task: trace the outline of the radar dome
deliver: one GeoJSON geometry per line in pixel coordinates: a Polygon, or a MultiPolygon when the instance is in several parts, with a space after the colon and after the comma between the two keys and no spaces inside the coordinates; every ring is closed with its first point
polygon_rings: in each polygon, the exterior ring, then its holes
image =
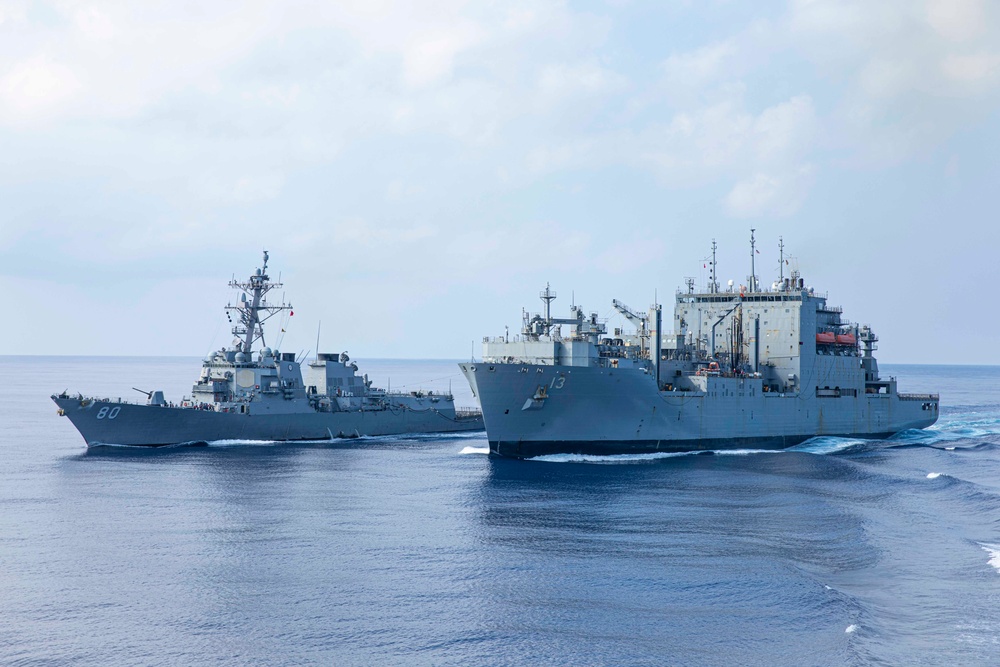
{"type": "Polygon", "coordinates": [[[265,347],[262,352],[265,357],[269,356],[273,356],[271,348],[267,347],[265,347]]]}
{"type": "Polygon", "coordinates": [[[246,362],[246,357],[245,353],[241,352],[238,352],[235,356],[235,361],[238,363],[242,363],[246,362]]]}
{"type": "Polygon", "coordinates": [[[262,272],[260,268],[256,269],[256,274],[257,276],[261,276],[262,274],[262,272]]]}

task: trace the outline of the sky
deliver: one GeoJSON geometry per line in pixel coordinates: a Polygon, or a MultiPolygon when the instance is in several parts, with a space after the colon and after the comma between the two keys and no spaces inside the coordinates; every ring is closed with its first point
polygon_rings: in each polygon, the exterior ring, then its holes
{"type": "Polygon", "coordinates": [[[1000,282],[1000,234],[997,217],[1000,168],[1000,4],[986,0],[790,0],[786,2],[588,0],[268,2],[96,2],[0,0],[0,281],[9,300],[0,324],[0,348],[6,354],[201,356],[232,341],[222,307],[235,296],[227,282],[250,274],[269,250],[271,271],[294,308],[280,347],[297,352],[314,349],[320,322],[322,351],[349,351],[353,358],[467,358],[481,353],[481,339],[520,328],[522,306],[537,312],[546,282],[558,293],[553,312],[564,315],[573,301],[621,326],[612,298],[644,311],[656,298],[672,313],[673,295],[688,276],[703,284],[712,241],[719,243],[719,279],[745,283],[750,272],[750,229],[757,230],[757,273],[765,285],[777,277],[779,236],[807,283],[879,335],[882,362],[1000,364],[998,309],[979,306],[1000,282]]]}

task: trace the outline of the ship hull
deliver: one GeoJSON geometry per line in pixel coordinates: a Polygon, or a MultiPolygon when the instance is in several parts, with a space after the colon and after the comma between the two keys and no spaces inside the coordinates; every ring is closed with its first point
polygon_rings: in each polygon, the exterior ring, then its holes
{"type": "Polygon", "coordinates": [[[89,446],[107,445],[158,446],[231,440],[266,441],[294,441],[404,434],[464,432],[483,430],[482,417],[456,418],[433,409],[408,410],[347,411],[328,413],[244,414],[185,408],[141,405],[88,399],[52,397],[62,413],[69,418],[89,446]]]}
{"type": "Polygon", "coordinates": [[[639,369],[483,363],[460,365],[481,405],[492,455],[521,458],[560,453],[603,454],[674,452],[752,448],[757,449],[785,449],[816,436],[836,436],[872,439],[885,438],[903,430],[924,428],[936,422],[938,403],[888,394],[823,397],[765,392],[759,378],[708,378],[705,392],[657,391],[655,378],[639,369]]]}

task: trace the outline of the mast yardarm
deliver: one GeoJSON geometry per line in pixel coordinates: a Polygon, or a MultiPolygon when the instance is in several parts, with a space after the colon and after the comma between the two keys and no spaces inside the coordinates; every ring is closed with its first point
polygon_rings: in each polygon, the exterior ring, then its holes
{"type": "Polygon", "coordinates": [[[268,253],[265,249],[263,253],[263,267],[259,268],[245,281],[230,280],[229,286],[242,292],[237,306],[226,304],[227,315],[232,323],[231,312],[236,314],[237,320],[231,332],[238,338],[235,343],[240,351],[250,354],[254,345],[259,339],[261,346],[265,346],[263,323],[278,313],[285,310],[291,311],[291,304],[269,305],[265,296],[273,289],[282,287],[281,283],[271,282],[267,272],[268,253]]]}

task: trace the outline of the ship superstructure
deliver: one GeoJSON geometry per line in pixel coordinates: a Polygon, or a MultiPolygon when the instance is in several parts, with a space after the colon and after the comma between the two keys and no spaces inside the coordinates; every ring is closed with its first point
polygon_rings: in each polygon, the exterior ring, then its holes
{"type": "MultiPolygon", "coordinates": [[[[708,285],[699,291],[691,278],[676,294],[673,322],[665,326],[659,303],[640,313],[615,300],[613,306],[635,329],[627,334],[618,328],[609,336],[606,323],[574,304],[567,319],[551,317],[551,303],[556,295],[548,286],[539,295],[545,306],[542,314],[525,314],[520,336],[483,339],[483,361],[459,364],[482,408],[492,454],[522,458],[554,453],[617,453],[702,450],[750,447],[781,449],[820,435],[882,439],[903,430],[925,428],[937,421],[939,402],[937,394],[899,394],[895,378],[881,378],[874,354],[876,339],[870,328],[844,320],[842,309],[807,285],[797,270],[785,276],[784,245],[780,244],[782,269],[776,281],[764,287],[756,276],[753,264],[746,285],[720,287],[715,275],[715,242],[708,285]]],[[[756,255],[756,239],[751,235],[751,256],[756,255]]]]}
{"type": "Polygon", "coordinates": [[[279,313],[292,312],[290,303],[270,304],[267,293],[282,286],[268,277],[268,254],[265,250],[262,265],[245,281],[232,280],[229,285],[240,293],[237,303],[225,306],[235,338],[232,345],[207,355],[190,396],[176,403],[167,401],[161,390],[146,392],[147,402],[141,403],[64,394],[51,396],[59,407],[59,413],[68,417],[90,446],[104,444],[151,446],[231,440],[295,441],[412,433],[429,433],[482,430],[483,420],[477,410],[456,410],[453,395],[430,392],[391,392],[375,387],[346,353],[320,353],[304,367],[295,354],[273,350],[266,345],[264,323],[279,313]]]}

